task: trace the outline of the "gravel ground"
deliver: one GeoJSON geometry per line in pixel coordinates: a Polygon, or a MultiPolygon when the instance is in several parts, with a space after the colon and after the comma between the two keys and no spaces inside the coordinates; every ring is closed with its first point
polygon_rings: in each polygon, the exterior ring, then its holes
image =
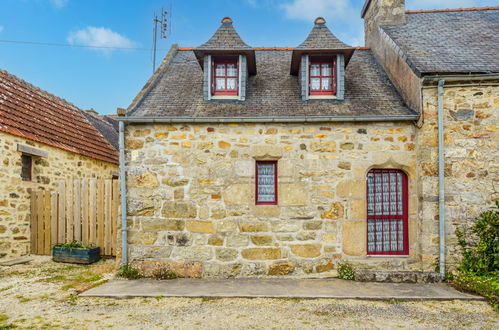
{"type": "Polygon", "coordinates": [[[34,261],[27,264],[0,268],[0,329],[7,329],[11,326],[22,328],[50,328],[54,327],[84,329],[118,328],[177,329],[186,328],[217,329],[240,328],[257,329],[264,328],[287,329],[322,328],[326,329],[353,327],[357,329],[377,328],[444,329],[499,329],[499,317],[487,303],[479,301],[439,301],[405,302],[320,299],[309,300],[287,299],[239,299],[163,298],[106,299],[102,298],[80,298],[76,294],[113,277],[114,261],[108,260],[89,266],[78,266],[54,263],[47,257],[34,257],[34,261]]]}

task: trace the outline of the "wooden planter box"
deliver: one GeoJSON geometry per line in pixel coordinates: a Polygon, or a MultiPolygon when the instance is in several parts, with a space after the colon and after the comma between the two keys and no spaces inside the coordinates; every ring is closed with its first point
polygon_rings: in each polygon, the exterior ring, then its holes
{"type": "Polygon", "coordinates": [[[70,263],[89,264],[96,262],[100,259],[100,248],[98,247],[85,249],[81,248],[68,248],[54,247],[52,255],[53,255],[53,261],[60,262],[70,263]]]}

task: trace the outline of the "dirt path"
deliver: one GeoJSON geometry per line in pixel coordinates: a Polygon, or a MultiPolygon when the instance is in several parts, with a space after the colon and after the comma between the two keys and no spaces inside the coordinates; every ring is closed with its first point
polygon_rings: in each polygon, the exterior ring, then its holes
{"type": "Polygon", "coordinates": [[[100,329],[106,327],[122,328],[173,329],[200,328],[211,329],[246,328],[250,329],[271,328],[282,329],[325,328],[392,328],[431,329],[438,328],[499,329],[499,316],[484,302],[471,301],[423,302],[395,302],[321,299],[313,300],[273,299],[218,299],[214,300],[182,298],[122,299],[79,298],[76,293],[113,277],[114,261],[102,261],[89,267],[52,263],[48,257],[36,257],[30,264],[0,268],[0,330],[11,327],[28,328],[39,328],[100,329]]]}

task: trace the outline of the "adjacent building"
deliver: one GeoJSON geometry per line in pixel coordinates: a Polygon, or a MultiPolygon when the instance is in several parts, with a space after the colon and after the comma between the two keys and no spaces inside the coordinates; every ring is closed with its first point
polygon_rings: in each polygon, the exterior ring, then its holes
{"type": "Polygon", "coordinates": [[[112,145],[117,138],[117,134],[112,125],[79,109],[66,101],[36,87],[3,70],[0,70],[0,206],[0,259],[10,259],[30,253],[30,190],[48,190],[57,188],[59,180],[72,179],[99,178],[110,179],[118,176],[118,152],[112,145]]]}

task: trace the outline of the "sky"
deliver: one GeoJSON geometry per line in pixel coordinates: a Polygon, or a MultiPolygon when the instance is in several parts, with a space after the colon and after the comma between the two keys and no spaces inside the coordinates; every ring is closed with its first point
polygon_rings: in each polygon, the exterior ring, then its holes
{"type": "MultiPolygon", "coordinates": [[[[305,39],[310,31],[315,17],[322,16],[326,18],[328,27],[343,41],[353,46],[363,46],[363,21],[360,17],[360,12],[365,0],[0,0],[0,68],[5,70],[49,92],[65,99],[82,109],[94,109],[102,114],[115,114],[117,107],[127,107],[152,74],[152,40],[153,16],[163,8],[171,8],[171,32],[168,38],[158,40],[157,61],[158,65],[173,43],[183,47],[195,47],[207,41],[219,26],[222,17],[229,16],[233,19],[235,28],[246,43],[254,47],[295,47],[305,39]],[[10,41],[37,42],[78,46],[129,48],[134,49],[92,48],[40,45],[5,42],[10,41]]],[[[494,6],[499,5],[499,0],[406,0],[406,10],[494,6]]]]}

